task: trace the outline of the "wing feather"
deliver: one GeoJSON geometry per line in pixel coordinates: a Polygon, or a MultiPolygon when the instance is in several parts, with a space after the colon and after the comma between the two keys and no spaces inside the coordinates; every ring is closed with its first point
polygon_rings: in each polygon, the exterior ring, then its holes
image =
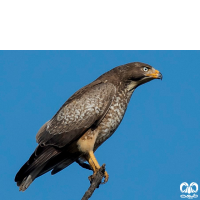
{"type": "Polygon", "coordinates": [[[52,145],[60,147],[63,147],[67,145],[81,137],[84,133],[86,131],[90,128],[98,125],[103,118],[107,112],[112,102],[114,95],[116,91],[116,87],[113,84],[109,83],[98,82],[97,84],[93,84],[91,87],[87,88],[88,86],[81,89],[72,96],[61,108],[56,114],[53,118],[44,124],[36,135],[36,139],[39,144],[46,145],[52,145]]]}

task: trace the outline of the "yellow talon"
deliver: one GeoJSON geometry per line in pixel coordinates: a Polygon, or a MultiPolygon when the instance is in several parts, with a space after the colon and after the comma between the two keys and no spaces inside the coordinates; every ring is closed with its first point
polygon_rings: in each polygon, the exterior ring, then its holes
{"type": "Polygon", "coordinates": [[[104,180],[102,184],[104,184],[108,181],[109,177],[108,173],[105,171],[104,176],[105,179],[104,180]]]}
{"type": "MultiPolygon", "coordinates": [[[[100,166],[97,161],[94,155],[93,151],[91,151],[88,153],[88,157],[87,160],[91,167],[94,173],[92,173],[94,174],[88,177],[88,178],[90,181],[91,183],[94,178],[96,174],[100,168],[100,166]]],[[[104,181],[101,183],[104,184],[108,181],[109,177],[108,173],[105,171],[104,174],[104,181]]]]}

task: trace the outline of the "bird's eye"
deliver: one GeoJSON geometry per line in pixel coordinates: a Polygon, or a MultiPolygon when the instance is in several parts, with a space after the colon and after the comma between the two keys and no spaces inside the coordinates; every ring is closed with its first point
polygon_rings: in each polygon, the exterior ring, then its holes
{"type": "Polygon", "coordinates": [[[143,71],[146,72],[149,70],[147,67],[143,67],[143,71]]]}

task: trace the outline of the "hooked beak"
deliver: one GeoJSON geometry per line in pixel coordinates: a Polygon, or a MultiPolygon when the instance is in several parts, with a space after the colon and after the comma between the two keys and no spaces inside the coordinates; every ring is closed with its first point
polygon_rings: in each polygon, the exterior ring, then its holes
{"type": "Polygon", "coordinates": [[[156,69],[153,73],[145,75],[154,79],[161,79],[161,81],[163,77],[161,73],[157,70],[156,69]]]}

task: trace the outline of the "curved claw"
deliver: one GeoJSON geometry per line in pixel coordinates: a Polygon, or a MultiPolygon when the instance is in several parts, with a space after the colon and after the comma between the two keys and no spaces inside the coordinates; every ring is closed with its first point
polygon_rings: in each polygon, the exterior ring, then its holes
{"type": "Polygon", "coordinates": [[[94,174],[88,177],[88,178],[90,182],[90,184],[91,184],[94,178],[94,176],[97,174],[94,174]]]}
{"type": "MultiPolygon", "coordinates": [[[[100,184],[104,184],[108,182],[109,176],[107,172],[105,170],[104,175],[104,181],[100,184]]],[[[94,173],[94,174],[88,177],[88,178],[90,182],[91,184],[96,175],[96,173],[94,173]]]]}
{"type": "Polygon", "coordinates": [[[107,172],[105,170],[104,175],[104,181],[101,183],[103,184],[107,183],[109,178],[109,176],[107,172]]]}

